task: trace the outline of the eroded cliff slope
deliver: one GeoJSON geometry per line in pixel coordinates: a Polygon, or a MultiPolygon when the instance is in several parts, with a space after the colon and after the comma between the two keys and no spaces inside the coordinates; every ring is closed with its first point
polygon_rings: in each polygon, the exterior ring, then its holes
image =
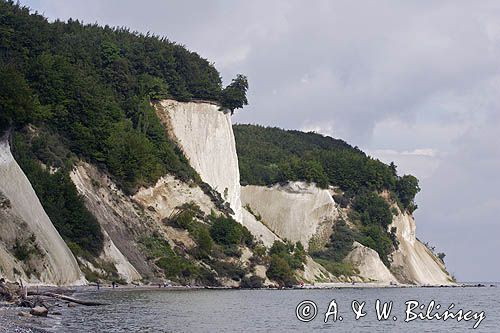
{"type": "Polygon", "coordinates": [[[230,114],[219,110],[219,106],[214,104],[193,102],[184,103],[171,100],[162,100],[157,108],[157,114],[171,137],[175,139],[188,159],[191,165],[198,173],[203,181],[211,185],[214,190],[218,191],[224,200],[229,203],[234,213],[234,218],[240,222],[242,218],[238,162],[230,114]]]}
{"type": "Polygon", "coordinates": [[[399,214],[393,218],[393,223],[390,227],[395,227],[399,245],[398,249],[392,255],[393,260],[391,269],[398,280],[404,283],[414,283],[423,285],[427,284],[432,285],[446,285],[454,282],[446,270],[443,262],[436,257],[429,249],[416,238],[416,226],[415,221],[411,215],[399,212],[399,214]]]}
{"type": "Polygon", "coordinates": [[[20,278],[32,284],[67,285],[83,284],[85,280],[73,255],[55,228],[44,210],[29,181],[11,154],[9,143],[5,138],[0,141],[0,194],[2,203],[0,209],[0,268],[4,276],[14,281],[20,278]]]}
{"type": "Polygon", "coordinates": [[[209,103],[192,102],[186,103],[169,100],[162,100],[156,107],[156,112],[167,132],[177,143],[189,161],[191,165],[198,173],[203,181],[207,183],[220,194],[223,199],[228,203],[233,212],[234,219],[246,226],[254,235],[258,239],[267,245],[271,245],[278,237],[241,206],[241,197],[240,175],[230,114],[222,111],[218,105],[209,103]]]}

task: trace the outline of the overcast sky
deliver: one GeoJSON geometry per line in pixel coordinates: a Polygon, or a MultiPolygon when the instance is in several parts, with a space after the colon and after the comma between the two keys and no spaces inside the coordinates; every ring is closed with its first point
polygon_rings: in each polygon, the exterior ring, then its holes
{"type": "Polygon", "coordinates": [[[135,30],[163,35],[186,46],[214,63],[227,83],[238,73],[247,74],[250,83],[249,106],[237,112],[233,121],[277,126],[291,129],[312,130],[346,140],[385,162],[395,161],[401,173],[413,173],[421,179],[422,192],[417,197],[419,208],[415,214],[417,222],[417,236],[447,254],[445,260],[449,269],[460,281],[500,281],[500,221],[498,215],[500,204],[500,55],[500,2],[495,1],[274,1],[187,1],[143,0],[139,1],[105,0],[21,0],[27,5],[52,19],[78,18],[86,22],[128,27],[135,30]]]}

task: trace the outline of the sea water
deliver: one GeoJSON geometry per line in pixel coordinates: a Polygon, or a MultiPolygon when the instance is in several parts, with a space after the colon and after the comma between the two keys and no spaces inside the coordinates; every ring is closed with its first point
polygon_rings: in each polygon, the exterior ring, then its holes
{"type": "Polygon", "coordinates": [[[472,332],[500,332],[500,287],[492,287],[489,282],[485,287],[411,288],[355,288],[295,290],[222,290],[190,289],[124,290],[102,289],[98,291],[76,294],[77,297],[103,301],[111,305],[92,307],[79,306],[65,309],[61,317],[49,319],[44,328],[54,332],[259,332],[308,332],[312,331],[337,332],[472,332]]]}

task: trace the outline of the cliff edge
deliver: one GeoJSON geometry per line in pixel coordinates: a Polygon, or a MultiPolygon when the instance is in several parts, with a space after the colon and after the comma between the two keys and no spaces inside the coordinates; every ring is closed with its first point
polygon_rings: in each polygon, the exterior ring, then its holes
{"type": "Polygon", "coordinates": [[[0,191],[3,203],[0,209],[0,228],[2,232],[0,236],[0,267],[2,274],[14,282],[20,278],[31,284],[60,285],[77,285],[84,284],[85,280],[72,253],[55,228],[44,210],[36,194],[29,181],[13,157],[8,140],[4,137],[0,142],[0,191]]]}

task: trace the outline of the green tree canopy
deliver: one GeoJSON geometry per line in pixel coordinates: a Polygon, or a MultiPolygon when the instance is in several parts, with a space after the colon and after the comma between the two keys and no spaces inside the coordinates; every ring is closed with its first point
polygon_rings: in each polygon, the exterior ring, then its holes
{"type": "Polygon", "coordinates": [[[411,175],[404,175],[398,180],[396,188],[397,193],[400,201],[404,208],[411,212],[413,212],[418,206],[414,203],[414,199],[416,195],[420,190],[419,183],[417,178],[411,175]]]}
{"type": "Polygon", "coordinates": [[[220,102],[222,107],[231,110],[231,114],[233,114],[235,109],[241,108],[245,105],[248,105],[246,94],[248,87],[248,81],[246,75],[238,74],[236,78],[232,80],[231,84],[222,90],[221,95],[220,102]]]}
{"type": "Polygon", "coordinates": [[[22,74],[12,65],[0,65],[0,135],[10,124],[22,125],[32,120],[35,107],[32,92],[22,74]]]}

